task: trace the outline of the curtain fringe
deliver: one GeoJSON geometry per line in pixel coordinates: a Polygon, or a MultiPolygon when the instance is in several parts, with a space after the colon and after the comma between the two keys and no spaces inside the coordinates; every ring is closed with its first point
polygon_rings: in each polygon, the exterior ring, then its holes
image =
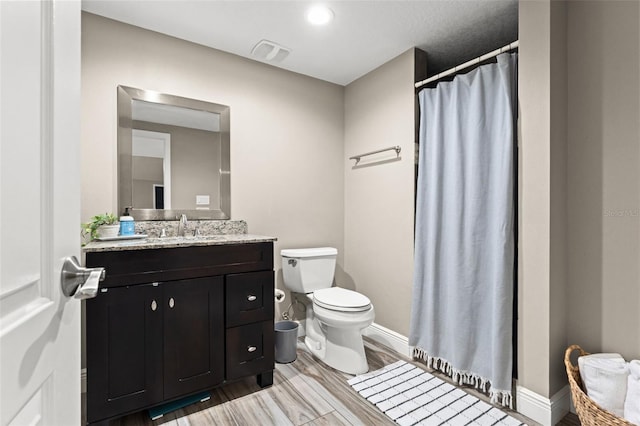
{"type": "Polygon", "coordinates": [[[511,390],[500,390],[492,388],[490,380],[471,372],[454,368],[448,361],[442,358],[431,356],[423,349],[415,347],[413,351],[413,357],[424,361],[427,367],[440,371],[448,375],[455,382],[459,385],[469,385],[474,387],[484,393],[489,393],[490,403],[500,405],[513,409],[512,396],[511,390]]]}

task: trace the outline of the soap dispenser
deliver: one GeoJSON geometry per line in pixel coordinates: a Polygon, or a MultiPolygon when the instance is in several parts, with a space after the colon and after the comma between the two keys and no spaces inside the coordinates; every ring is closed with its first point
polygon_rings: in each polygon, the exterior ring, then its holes
{"type": "Polygon", "coordinates": [[[133,236],[135,233],[135,223],[134,218],[130,215],[129,211],[130,207],[125,207],[124,215],[120,217],[119,222],[120,220],[120,236],[133,236]]]}

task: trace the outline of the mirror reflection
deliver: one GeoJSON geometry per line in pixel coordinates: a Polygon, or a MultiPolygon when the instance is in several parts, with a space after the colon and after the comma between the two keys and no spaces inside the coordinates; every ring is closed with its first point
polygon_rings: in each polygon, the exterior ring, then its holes
{"type": "Polygon", "coordinates": [[[229,169],[229,108],[223,105],[119,86],[118,91],[118,131],[119,209],[122,213],[125,207],[131,206],[134,218],[145,220],[172,220],[184,213],[191,219],[226,219],[230,218],[229,169]]]}
{"type": "Polygon", "coordinates": [[[132,129],[132,204],[138,208],[151,209],[171,209],[171,134],[163,132],[140,130],[134,120],[136,128],[132,129]]]}

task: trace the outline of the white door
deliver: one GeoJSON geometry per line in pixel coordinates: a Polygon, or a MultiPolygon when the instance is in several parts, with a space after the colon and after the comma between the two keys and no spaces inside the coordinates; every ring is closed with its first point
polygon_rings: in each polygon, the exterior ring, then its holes
{"type": "Polygon", "coordinates": [[[46,1],[0,1],[0,425],[50,425],[71,426],[80,425],[80,301],[61,294],[60,281],[61,268],[65,257],[80,253],[80,141],[80,2],[46,1]]]}
{"type": "MultiPolygon", "coordinates": [[[[136,169],[135,171],[135,157],[162,158],[162,172],[164,209],[171,210],[171,134],[159,132],[136,129],[132,129],[132,155],[134,158],[134,164],[132,172],[134,181],[141,178],[136,169]]],[[[155,204],[155,191],[153,194],[153,208],[157,208],[155,204]]],[[[134,202],[133,205],[137,206],[141,204],[134,202]]],[[[135,187],[133,197],[136,198],[135,187]]]]}

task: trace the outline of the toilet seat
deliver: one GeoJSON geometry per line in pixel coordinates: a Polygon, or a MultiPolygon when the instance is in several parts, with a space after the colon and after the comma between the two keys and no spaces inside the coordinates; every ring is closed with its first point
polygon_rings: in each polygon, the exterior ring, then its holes
{"type": "Polygon", "coordinates": [[[371,303],[369,298],[357,292],[338,287],[333,287],[329,288],[317,290],[313,294],[313,303],[326,309],[343,312],[360,312],[365,311],[371,308],[371,303]]]}

